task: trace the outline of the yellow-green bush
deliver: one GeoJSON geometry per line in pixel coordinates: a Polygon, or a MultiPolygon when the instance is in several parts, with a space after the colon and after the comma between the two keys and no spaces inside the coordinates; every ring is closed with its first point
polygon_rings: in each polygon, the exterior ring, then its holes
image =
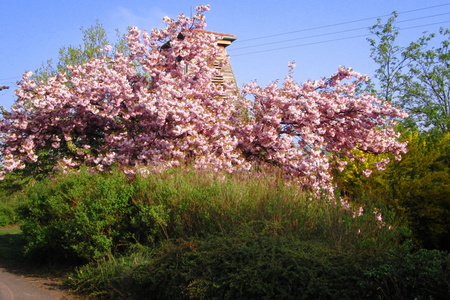
{"type": "Polygon", "coordinates": [[[356,158],[353,160],[346,158],[347,165],[344,171],[340,172],[335,169],[334,177],[337,184],[342,195],[343,196],[356,202],[361,201],[366,202],[370,200],[376,203],[379,198],[385,198],[386,188],[387,183],[385,175],[386,171],[381,172],[375,169],[370,177],[363,176],[363,171],[367,169],[373,169],[375,163],[379,162],[383,159],[390,158],[387,154],[376,156],[369,153],[365,153],[362,151],[357,149],[350,152],[356,158]]]}
{"type": "MultiPolygon", "coordinates": [[[[450,249],[450,243],[448,237],[450,233],[450,133],[435,135],[422,134],[415,132],[410,132],[407,137],[409,141],[409,152],[398,162],[393,160],[383,172],[375,171],[369,179],[361,175],[366,166],[358,161],[350,162],[345,171],[336,175],[337,184],[345,193],[355,201],[362,199],[370,199],[376,202],[383,202],[395,209],[399,216],[403,217],[411,230],[415,240],[421,247],[443,249],[450,249]]],[[[368,160],[375,159],[369,155],[364,155],[368,160]]]]}
{"type": "Polygon", "coordinates": [[[427,248],[450,249],[450,242],[448,238],[450,231],[450,133],[445,133],[435,139],[429,136],[412,135],[410,143],[409,154],[400,162],[392,167],[391,187],[393,191],[393,199],[398,207],[402,210],[417,242],[422,246],[427,248]]]}

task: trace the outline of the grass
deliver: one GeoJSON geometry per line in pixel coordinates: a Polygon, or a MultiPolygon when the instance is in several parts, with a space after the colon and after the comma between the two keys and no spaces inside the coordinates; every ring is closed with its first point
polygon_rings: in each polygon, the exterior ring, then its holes
{"type": "Polygon", "coordinates": [[[195,170],[185,171],[179,167],[143,178],[131,180],[117,169],[111,174],[94,175],[84,171],[79,173],[58,176],[58,180],[48,180],[37,183],[25,192],[26,203],[20,208],[21,227],[27,240],[26,253],[40,259],[47,256],[64,260],[79,258],[86,261],[95,260],[122,253],[131,245],[137,243],[147,246],[155,246],[168,239],[199,237],[228,233],[241,226],[250,226],[263,233],[278,235],[294,234],[303,238],[325,240],[335,247],[350,251],[370,248],[374,251],[391,247],[397,243],[399,232],[387,228],[397,228],[395,221],[384,212],[386,226],[381,226],[375,219],[373,204],[366,203],[366,215],[355,218],[352,210],[346,210],[328,199],[311,199],[310,195],[294,184],[290,184],[277,172],[267,173],[253,172],[234,175],[195,170]]]}

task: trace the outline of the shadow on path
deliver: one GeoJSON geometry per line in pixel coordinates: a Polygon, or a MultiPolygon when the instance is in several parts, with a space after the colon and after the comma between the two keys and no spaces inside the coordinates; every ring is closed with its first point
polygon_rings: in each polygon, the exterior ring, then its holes
{"type": "Polygon", "coordinates": [[[7,228],[1,228],[0,241],[0,300],[38,300],[42,299],[49,300],[69,300],[80,299],[70,294],[61,284],[61,278],[66,270],[58,270],[58,266],[53,266],[37,265],[32,262],[24,260],[22,255],[24,243],[20,230],[17,226],[7,228]]]}

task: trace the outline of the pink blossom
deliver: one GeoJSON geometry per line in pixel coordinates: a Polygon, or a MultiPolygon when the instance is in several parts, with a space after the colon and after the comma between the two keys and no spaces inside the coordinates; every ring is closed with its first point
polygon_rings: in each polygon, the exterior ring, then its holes
{"type": "Polygon", "coordinates": [[[371,169],[367,169],[362,172],[365,177],[370,177],[370,175],[371,175],[373,171],[371,169]]]}
{"type": "MultiPolygon", "coordinates": [[[[366,78],[350,68],[339,67],[337,72],[329,77],[297,84],[292,77],[295,64],[289,62],[289,72],[283,83],[273,82],[262,88],[255,81],[242,87],[244,98],[228,84],[223,85],[213,84],[212,79],[220,73],[215,66],[217,57],[223,54],[215,35],[202,30],[206,25],[203,12],[209,10],[208,4],[196,7],[197,13],[190,17],[180,14],[177,20],[164,17],[165,28],[146,32],[134,27],[129,29],[127,38],[130,55],[118,53],[94,58],[81,65],[67,66],[71,76],[62,73],[49,79],[46,83],[38,84],[30,78],[32,73],[26,72],[16,94],[19,99],[0,123],[1,148],[5,154],[0,174],[24,167],[28,161],[40,160],[36,153],[49,150],[62,159],[54,166],[55,170],[77,169],[83,163],[91,170],[106,171],[113,164],[119,164],[126,174],[147,174],[172,166],[183,166],[188,162],[196,168],[231,172],[248,170],[255,164],[263,167],[276,166],[289,178],[309,189],[318,196],[326,195],[332,197],[334,190],[332,168],[344,169],[347,160],[355,160],[350,151],[358,149],[378,155],[391,152],[400,159],[400,153],[406,153],[406,142],[398,142],[399,133],[392,129],[395,119],[405,117],[405,113],[372,95],[364,94],[355,97],[356,83],[351,79],[362,80],[366,78]]],[[[382,170],[389,162],[384,158],[374,166],[382,170]]],[[[370,176],[372,170],[363,171],[363,176],[370,176]]],[[[226,56],[219,65],[229,63],[226,56]]],[[[112,46],[106,45],[103,50],[110,51],[112,46]]],[[[342,202],[343,207],[350,207],[348,203],[342,202]]]]}
{"type": "Polygon", "coordinates": [[[364,214],[364,211],[363,207],[359,207],[356,211],[353,212],[353,218],[360,217],[364,214]]]}

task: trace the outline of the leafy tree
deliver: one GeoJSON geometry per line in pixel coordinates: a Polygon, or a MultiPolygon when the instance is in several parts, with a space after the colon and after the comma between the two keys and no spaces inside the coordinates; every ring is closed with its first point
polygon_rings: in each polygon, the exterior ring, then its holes
{"type": "Polygon", "coordinates": [[[408,128],[418,126],[422,129],[432,129],[445,132],[450,130],[450,75],[449,30],[441,28],[438,43],[434,40],[438,37],[433,33],[420,38],[415,42],[411,42],[407,47],[398,45],[396,39],[401,31],[395,24],[397,15],[395,11],[385,24],[381,24],[381,18],[375,25],[370,28],[371,33],[375,35],[375,39],[368,39],[371,46],[371,56],[378,65],[374,75],[379,83],[377,94],[385,100],[390,101],[404,108],[410,115],[407,124],[408,128]],[[431,46],[436,43],[439,46],[431,46]]]}
{"type": "Polygon", "coordinates": [[[417,118],[420,123],[426,127],[432,127],[444,132],[450,131],[450,54],[449,50],[450,38],[450,30],[441,28],[439,32],[440,40],[439,46],[435,47],[430,46],[436,37],[434,33],[423,37],[409,45],[404,55],[410,61],[408,65],[409,69],[408,78],[414,79],[405,81],[408,93],[404,95],[401,105],[410,110],[417,118]]]}
{"type": "Polygon", "coordinates": [[[450,160],[448,159],[450,122],[450,68],[449,38],[450,30],[441,28],[438,34],[425,34],[416,41],[406,46],[399,46],[396,40],[400,30],[395,24],[398,15],[394,12],[385,25],[379,19],[377,24],[370,28],[377,38],[369,39],[372,49],[372,57],[378,65],[375,76],[379,83],[379,96],[386,100],[398,104],[411,115],[403,125],[407,128],[419,128],[425,132],[419,133],[413,129],[405,136],[409,143],[409,151],[402,161],[390,165],[385,172],[376,175],[369,179],[353,180],[359,178],[360,171],[346,174],[346,181],[341,173],[341,182],[354,195],[370,195],[390,204],[403,216],[412,231],[414,239],[423,247],[443,249],[449,249],[447,236],[450,230],[448,226],[449,210],[449,172],[450,160]]]}
{"type": "MultiPolygon", "coordinates": [[[[93,58],[97,58],[108,54],[103,51],[104,47],[111,44],[111,43],[102,24],[97,20],[96,24],[86,29],[82,27],[80,29],[83,36],[83,43],[77,46],[64,46],[59,49],[59,56],[55,67],[51,59],[42,64],[42,65],[39,69],[35,71],[32,77],[37,83],[43,83],[47,82],[48,78],[52,76],[57,76],[60,71],[66,73],[69,71],[67,66],[75,66],[84,64],[93,58]]],[[[113,53],[118,51],[125,54],[129,51],[126,40],[125,35],[121,35],[120,31],[116,28],[116,41],[113,48],[113,53]]]]}
{"type": "Polygon", "coordinates": [[[371,56],[378,65],[379,66],[375,71],[374,78],[379,81],[378,96],[387,101],[391,102],[399,97],[402,93],[402,80],[403,70],[406,66],[407,58],[403,56],[404,49],[396,44],[396,39],[399,33],[399,28],[395,26],[395,21],[398,15],[394,12],[385,25],[381,24],[381,19],[378,19],[378,23],[370,28],[370,32],[376,35],[376,39],[368,39],[371,46],[371,56]]]}
{"type": "MultiPolygon", "coordinates": [[[[30,165],[44,161],[57,170],[76,169],[85,164],[88,168],[103,171],[117,163],[127,174],[145,173],[187,163],[197,168],[232,172],[249,169],[252,165],[277,166],[289,176],[307,186],[318,195],[322,192],[332,196],[333,190],[331,166],[343,162],[346,156],[352,158],[351,150],[358,149],[378,155],[389,151],[397,157],[406,152],[406,143],[397,142],[399,135],[393,128],[396,119],[406,117],[402,111],[370,94],[355,95],[356,83],[367,79],[349,68],[340,67],[330,78],[298,84],[288,75],[281,88],[274,82],[262,89],[255,82],[242,88],[246,94],[254,97],[253,102],[229,92],[228,86],[214,83],[212,79],[218,75],[216,58],[223,54],[217,43],[217,36],[206,31],[203,11],[209,10],[209,6],[199,6],[195,15],[189,18],[179,14],[178,21],[165,17],[166,28],[149,32],[130,27],[127,37],[129,52],[111,54],[112,46],[103,45],[102,35],[94,34],[98,38],[79,56],[81,50],[67,52],[76,65],[70,65],[41,82],[33,78],[31,72],[26,72],[16,93],[18,99],[11,112],[4,113],[0,126],[2,141],[0,146],[4,154],[2,172],[25,169],[30,165]],[[248,117],[242,117],[243,111],[248,110],[248,117]]],[[[374,166],[381,170],[390,160],[383,160],[374,166]]],[[[229,62],[225,59],[220,64],[229,62]]]]}

